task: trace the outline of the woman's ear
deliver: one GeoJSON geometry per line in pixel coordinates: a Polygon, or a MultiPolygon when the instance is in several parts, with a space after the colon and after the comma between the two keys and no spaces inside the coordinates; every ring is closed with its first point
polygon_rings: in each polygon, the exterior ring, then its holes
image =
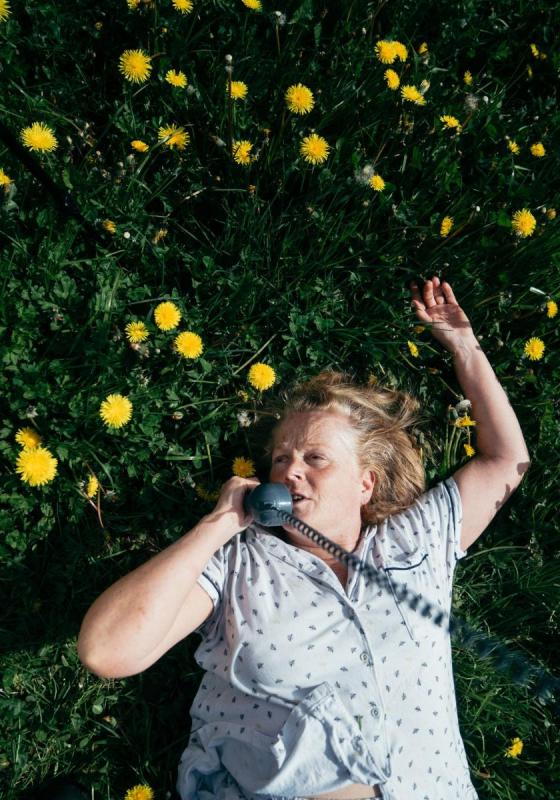
{"type": "Polygon", "coordinates": [[[364,472],[362,479],[362,500],[361,504],[364,505],[369,502],[372,496],[374,487],[375,486],[376,476],[372,470],[367,470],[369,471],[364,472]]]}

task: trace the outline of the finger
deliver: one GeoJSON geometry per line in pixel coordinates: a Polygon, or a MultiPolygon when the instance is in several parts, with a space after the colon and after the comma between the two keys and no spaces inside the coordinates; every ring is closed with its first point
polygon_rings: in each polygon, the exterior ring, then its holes
{"type": "Polygon", "coordinates": [[[445,304],[445,297],[443,296],[440,279],[435,275],[433,279],[434,290],[434,294],[435,300],[437,305],[445,304]]]}
{"type": "Polygon", "coordinates": [[[413,301],[412,299],[411,305],[415,307],[415,300],[419,307],[423,309],[425,308],[417,283],[413,281],[409,284],[412,292],[413,301]]]}
{"type": "Polygon", "coordinates": [[[434,296],[434,290],[432,282],[433,281],[427,280],[424,287],[424,301],[427,308],[430,308],[437,305],[434,296]]]}
{"type": "Polygon", "coordinates": [[[450,285],[444,280],[442,284],[442,289],[446,297],[447,301],[452,303],[457,304],[456,298],[450,285]]]}

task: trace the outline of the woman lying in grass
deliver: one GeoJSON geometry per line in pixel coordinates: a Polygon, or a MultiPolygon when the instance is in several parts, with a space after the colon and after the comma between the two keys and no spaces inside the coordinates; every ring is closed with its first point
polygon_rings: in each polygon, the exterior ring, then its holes
{"type": "MultiPolygon", "coordinates": [[[[83,663],[98,676],[120,678],[143,671],[194,630],[203,637],[194,657],[205,672],[191,709],[191,736],[180,761],[177,787],[182,800],[250,800],[297,798],[356,798],[476,800],[457,717],[449,632],[399,602],[395,591],[385,591],[289,525],[265,529],[243,510],[244,496],[260,481],[235,477],[224,484],[215,509],[182,538],[106,590],[85,614],[77,649],[83,663]]],[[[286,393],[265,445],[260,473],[265,481],[283,483],[292,493],[294,514],[397,584],[402,583],[448,614],[455,566],[520,482],[530,460],[518,421],[449,285],[435,279],[425,283],[422,296],[414,284],[412,305],[438,341],[453,353],[455,368],[477,424],[477,455],[452,475],[427,491],[421,455],[409,433],[419,403],[403,392],[358,385],[347,375],[327,371],[286,393]]]]}

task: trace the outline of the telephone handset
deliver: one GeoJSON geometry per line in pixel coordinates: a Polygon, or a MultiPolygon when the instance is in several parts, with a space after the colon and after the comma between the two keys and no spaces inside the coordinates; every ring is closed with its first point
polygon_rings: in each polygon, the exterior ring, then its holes
{"type": "MultiPolygon", "coordinates": [[[[389,578],[388,574],[363,562],[356,556],[343,548],[292,514],[293,506],[291,494],[285,484],[275,483],[262,483],[246,494],[243,501],[243,506],[246,513],[252,513],[256,522],[265,527],[281,525],[286,522],[317,543],[346,565],[351,563],[355,570],[362,572],[379,586],[387,591],[391,591],[398,601],[406,601],[408,606],[425,617],[430,617],[435,625],[441,626],[444,619],[449,616],[445,611],[436,608],[419,594],[411,593],[407,587],[389,578]],[[425,604],[419,607],[420,600],[425,604]],[[433,617],[431,611],[437,612],[433,617]]],[[[532,677],[539,677],[535,691],[540,700],[550,699],[550,692],[560,691],[560,680],[552,677],[540,668],[533,668],[523,656],[510,654],[507,648],[497,640],[474,629],[463,620],[453,615],[446,627],[450,634],[457,632],[462,635],[464,645],[481,656],[491,655],[495,662],[496,668],[504,671],[511,667],[513,681],[525,686],[532,677]]],[[[560,715],[560,701],[555,703],[555,711],[560,715]]]]}
{"type": "Polygon", "coordinates": [[[245,495],[243,505],[246,513],[252,513],[255,521],[264,526],[276,526],[282,524],[285,520],[277,515],[277,510],[279,509],[291,514],[293,509],[292,497],[289,490],[284,484],[276,483],[261,483],[245,495]]]}

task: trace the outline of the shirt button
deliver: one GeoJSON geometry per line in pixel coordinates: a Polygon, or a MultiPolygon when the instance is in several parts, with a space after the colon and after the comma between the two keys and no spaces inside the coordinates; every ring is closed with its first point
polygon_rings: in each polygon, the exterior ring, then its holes
{"type": "Polygon", "coordinates": [[[376,704],[372,704],[371,707],[370,712],[373,717],[378,718],[379,716],[379,710],[377,705],[376,704]]]}
{"type": "Polygon", "coordinates": [[[369,657],[367,652],[365,651],[363,651],[360,656],[361,661],[365,663],[366,662],[368,661],[369,657]]]}
{"type": "Polygon", "coordinates": [[[362,742],[361,741],[359,737],[354,737],[353,741],[352,742],[354,748],[357,752],[361,754],[363,750],[362,742]]]}

